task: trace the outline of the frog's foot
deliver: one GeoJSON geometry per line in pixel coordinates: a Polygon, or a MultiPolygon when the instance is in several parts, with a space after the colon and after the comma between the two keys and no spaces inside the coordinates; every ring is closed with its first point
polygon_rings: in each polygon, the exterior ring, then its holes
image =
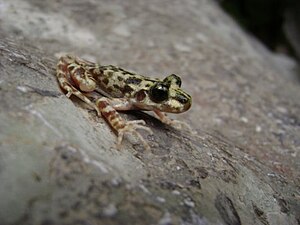
{"type": "Polygon", "coordinates": [[[104,118],[106,119],[109,124],[118,134],[117,145],[117,149],[120,149],[123,138],[125,133],[130,133],[134,135],[140,139],[146,149],[150,149],[150,147],[143,137],[142,136],[137,130],[138,129],[147,130],[150,134],[154,134],[153,133],[150,128],[146,127],[145,124],[146,124],[144,120],[141,120],[127,121],[123,119],[113,106],[114,106],[114,102],[120,103],[119,102],[119,101],[115,99],[109,99],[105,97],[100,98],[96,100],[96,105],[99,109],[104,118]]]}
{"type": "Polygon", "coordinates": [[[119,129],[118,131],[117,148],[118,149],[122,148],[121,147],[121,144],[125,133],[130,133],[134,135],[141,141],[145,148],[145,149],[150,150],[150,147],[143,137],[137,130],[138,129],[144,130],[148,132],[148,133],[152,135],[153,133],[151,129],[143,125],[145,125],[146,124],[144,120],[133,120],[135,121],[131,121],[125,122],[124,127],[119,129]]]}
{"type": "Polygon", "coordinates": [[[188,131],[193,134],[197,134],[198,133],[194,130],[193,129],[188,123],[182,121],[176,120],[171,120],[170,118],[170,122],[168,124],[180,130],[184,130],[183,129],[188,131]]]}
{"type": "Polygon", "coordinates": [[[163,112],[155,110],[155,114],[157,115],[161,122],[163,122],[163,123],[171,126],[179,130],[185,130],[189,132],[194,135],[198,134],[197,133],[188,123],[182,121],[176,120],[171,119],[166,116],[163,112]]]}

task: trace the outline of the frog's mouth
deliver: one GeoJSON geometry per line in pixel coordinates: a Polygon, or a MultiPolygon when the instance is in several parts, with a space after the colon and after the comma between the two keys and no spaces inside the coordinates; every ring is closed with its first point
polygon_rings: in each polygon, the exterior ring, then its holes
{"type": "Polygon", "coordinates": [[[166,102],[161,104],[160,109],[161,111],[169,113],[181,113],[187,111],[191,106],[191,101],[190,99],[184,104],[175,99],[171,99],[167,101],[166,102]]]}
{"type": "Polygon", "coordinates": [[[171,110],[167,112],[175,113],[179,113],[187,111],[191,106],[191,96],[186,93],[182,91],[177,91],[175,96],[173,96],[173,98],[168,101],[169,108],[171,109],[171,110]]]}
{"type": "Polygon", "coordinates": [[[184,105],[184,111],[186,111],[190,109],[191,105],[191,98],[188,103],[184,105]]]}

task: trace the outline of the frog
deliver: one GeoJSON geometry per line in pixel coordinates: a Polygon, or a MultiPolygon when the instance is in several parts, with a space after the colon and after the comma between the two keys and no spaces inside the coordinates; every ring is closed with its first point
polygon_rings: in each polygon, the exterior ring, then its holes
{"type": "Polygon", "coordinates": [[[141,140],[146,149],[150,149],[150,147],[138,130],[144,130],[153,135],[152,130],[146,126],[145,120],[139,120],[127,121],[120,116],[119,111],[137,110],[146,111],[153,111],[162,123],[180,128],[184,126],[191,128],[188,124],[184,122],[170,119],[166,115],[166,113],[182,113],[190,109],[192,102],[191,96],[181,88],[181,78],[175,74],[168,75],[164,79],[152,78],[125,70],[117,66],[109,65],[103,65],[96,63],[68,54],[60,57],[57,64],[56,75],[59,85],[69,99],[73,95],[80,99],[91,107],[96,110],[98,116],[103,117],[117,135],[117,149],[120,149],[125,133],[131,133],[141,140]],[[95,92],[100,93],[102,97],[95,97],[95,92]]]}

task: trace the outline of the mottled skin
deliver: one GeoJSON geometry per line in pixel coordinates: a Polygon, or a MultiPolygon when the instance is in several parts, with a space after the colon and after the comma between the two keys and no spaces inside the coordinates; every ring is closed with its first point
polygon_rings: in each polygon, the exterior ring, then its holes
{"type": "Polygon", "coordinates": [[[60,58],[57,67],[57,77],[60,87],[67,92],[65,96],[69,97],[73,94],[88,104],[96,110],[99,116],[102,115],[110,125],[118,133],[118,142],[117,147],[120,147],[124,133],[128,132],[134,134],[142,141],[146,148],[150,147],[136,129],[143,129],[152,134],[152,131],[146,126],[144,120],[126,121],[121,117],[117,111],[134,110],[148,110],[153,111],[163,123],[174,125],[184,125],[188,127],[185,123],[168,119],[163,112],[176,113],[186,112],[191,107],[191,96],[189,95],[180,88],[181,84],[181,80],[177,75],[173,74],[162,80],[154,79],[126,71],[118,67],[110,65],[108,66],[103,66],[78,58],[67,55],[60,58]],[[98,92],[105,96],[98,98],[94,101],[93,92],[98,92]]]}

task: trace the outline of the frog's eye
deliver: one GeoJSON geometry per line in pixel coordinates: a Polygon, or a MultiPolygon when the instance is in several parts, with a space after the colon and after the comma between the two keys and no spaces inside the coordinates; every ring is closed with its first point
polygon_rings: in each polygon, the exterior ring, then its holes
{"type": "Polygon", "coordinates": [[[179,87],[181,87],[181,78],[175,74],[172,74],[170,75],[163,80],[163,82],[167,84],[169,86],[172,84],[174,84],[178,86],[179,87]]]}
{"type": "Polygon", "coordinates": [[[163,101],[167,99],[168,99],[169,93],[168,87],[165,85],[161,83],[156,83],[158,84],[153,85],[150,90],[149,95],[150,99],[155,102],[158,103],[163,101]]]}

